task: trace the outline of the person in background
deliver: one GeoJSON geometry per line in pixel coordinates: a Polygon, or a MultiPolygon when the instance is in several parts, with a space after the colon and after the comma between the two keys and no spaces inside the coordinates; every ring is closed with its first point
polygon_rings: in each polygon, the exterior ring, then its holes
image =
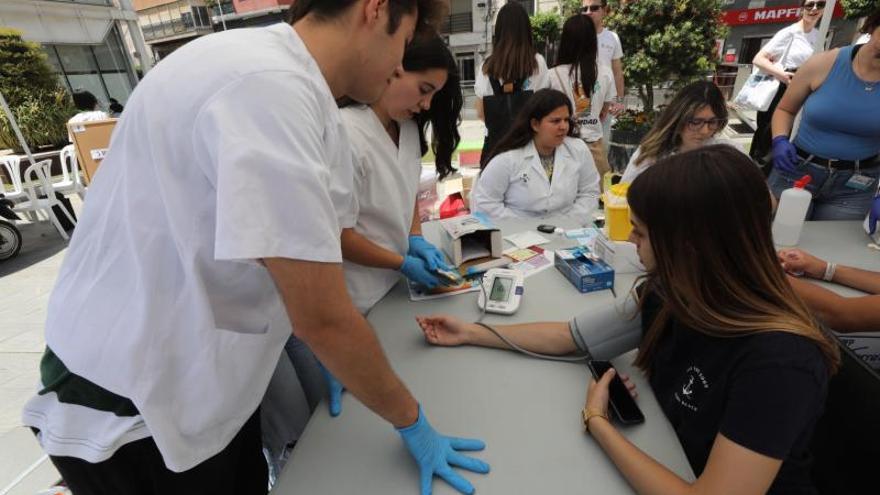
{"type": "Polygon", "coordinates": [[[494,219],[517,218],[534,218],[550,216],[569,216],[583,225],[592,223],[591,213],[598,208],[599,176],[587,147],[579,137],[571,123],[572,109],[570,100],[563,92],[547,88],[536,92],[518,114],[510,130],[494,149],[488,163],[477,179],[471,194],[472,210],[494,219]]]}
{"type": "MultiPolygon", "coordinates": [[[[710,494],[747,495],[816,493],[811,480],[809,447],[814,427],[823,410],[829,378],[841,361],[833,339],[822,330],[792,288],[778,262],[771,235],[771,206],[762,174],[746,155],[727,146],[709,146],[663,159],[633,182],[628,192],[633,228],[631,238],[648,273],[633,292],[614,304],[577,315],[571,321],[492,325],[466,323],[447,315],[416,317],[428,343],[441,346],[472,345],[511,349],[498,335],[528,351],[553,355],[580,354],[604,361],[637,348],[636,366],[647,374],[651,390],[676,434],[697,478],[692,482],[679,477],[628,440],[608,418],[608,386],[616,370],[590,382],[583,414],[585,428],[638,494],[710,494]]],[[[627,376],[621,377],[635,395],[627,376]]]]}
{"type": "Polygon", "coordinates": [[[621,179],[621,183],[631,183],[638,176],[657,161],[672,154],[688,151],[712,144],[728,144],[739,149],[735,144],[725,139],[717,137],[727,124],[728,110],[722,93],[714,83],[707,81],[697,81],[682,88],[656,119],[653,125],[631,158],[621,179]]]}
{"type": "Polygon", "coordinates": [[[803,0],[802,5],[802,15],[800,20],[776,33],[770,40],[753,58],[752,63],[764,73],[779,80],[780,85],[767,110],[757,112],[757,125],[750,148],[749,155],[759,164],[764,165],[769,157],[771,146],[771,136],[770,121],[777,105],[781,99],[794,74],[801,65],[813,55],[815,45],[818,39],[818,29],[814,29],[821,18],[826,4],[825,0],[803,0]]]}
{"type": "Polygon", "coordinates": [[[124,109],[123,105],[119,103],[119,101],[113,98],[110,98],[109,103],[108,109],[110,113],[110,117],[115,118],[120,117],[124,109]]]}
{"type": "Polygon", "coordinates": [[[789,279],[794,289],[816,316],[822,322],[835,331],[843,333],[876,331],[880,330],[880,279],[880,273],[848,266],[820,259],[807,252],[795,248],[778,251],[779,260],[785,270],[793,276],[789,279]],[[800,277],[827,281],[862,291],[870,295],[856,297],[845,297],[818,285],[805,281],[800,277]]]}
{"type": "MultiPolygon", "coordinates": [[[[74,105],[77,108],[78,112],[68,120],[68,124],[103,120],[109,119],[109,115],[98,107],[98,100],[90,91],[80,90],[72,94],[74,105]]],[[[68,132],[69,138],[69,142],[73,143],[72,135],[68,132]]]]}
{"type": "MultiPolygon", "coordinates": [[[[614,77],[616,95],[605,116],[602,121],[603,141],[606,145],[610,141],[611,129],[613,122],[613,117],[619,114],[624,110],[625,84],[622,60],[624,54],[618,34],[604,27],[604,19],[608,12],[607,0],[582,0],[581,13],[592,20],[597,33],[598,51],[598,61],[600,65],[604,65],[610,68],[614,77]]],[[[605,155],[607,156],[608,151],[606,146],[605,155]]]]}
{"type": "Polygon", "coordinates": [[[814,196],[806,220],[862,220],[871,207],[880,176],[880,117],[880,8],[865,20],[862,31],[873,34],[867,43],[835,49],[816,54],[803,64],[792,80],[772,118],[772,151],[774,167],[768,178],[768,184],[776,198],[805,174],[813,178],[806,188],[814,196]],[[802,119],[793,143],[790,138],[795,118],[800,111],[802,119]]]}
{"type": "Polygon", "coordinates": [[[585,16],[577,15],[565,20],[560,38],[557,57],[557,65],[549,71],[548,78],[549,86],[566,94],[570,99],[574,112],[574,117],[581,139],[587,144],[601,180],[605,173],[610,170],[603,142],[603,130],[602,121],[613,103],[616,92],[613,76],[608,66],[597,63],[597,39],[593,22],[585,16]]]}
{"type": "MultiPolygon", "coordinates": [[[[478,118],[488,123],[493,117],[485,115],[484,98],[496,95],[495,86],[506,92],[536,91],[546,87],[547,65],[545,59],[535,50],[530,20],[524,8],[519,2],[508,2],[498,11],[492,41],[492,52],[484,61],[477,73],[474,88],[476,98],[475,107],[478,118]]],[[[481,157],[481,165],[485,165],[494,146],[507,131],[507,127],[502,126],[494,130],[488,125],[481,157]]],[[[512,108],[511,119],[521,108],[512,108]]]]}

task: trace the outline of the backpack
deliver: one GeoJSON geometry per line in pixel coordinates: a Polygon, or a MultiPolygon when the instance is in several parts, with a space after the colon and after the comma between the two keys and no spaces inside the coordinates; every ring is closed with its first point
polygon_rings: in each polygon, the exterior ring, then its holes
{"type": "Polygon", "coordinates": [[[503,85],[495,78],[489,78],[494,94],[483,98],[483,103],[485,122],[487,129],[487,135],[485,139],[481,156],[481,166],[485,166],[489,154],[496,144],[509,129],[513,120],[519,111],[533,94],[533,90],[522,90],[522,86],[526,79],[520,79],[503,85]]]}

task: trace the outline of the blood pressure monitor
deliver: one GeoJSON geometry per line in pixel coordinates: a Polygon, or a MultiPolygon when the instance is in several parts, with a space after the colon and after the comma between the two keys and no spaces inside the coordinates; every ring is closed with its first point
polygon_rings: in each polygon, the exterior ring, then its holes
{"type": "Polygon", "coordinates": [[[520,304],[524,288],[524,278],[521,272],[507,269],[491,269],[483,276],[481,289],[477,301],[479,308],[491,313],[505,314],[509,315],[515,313],[520,304]]]}

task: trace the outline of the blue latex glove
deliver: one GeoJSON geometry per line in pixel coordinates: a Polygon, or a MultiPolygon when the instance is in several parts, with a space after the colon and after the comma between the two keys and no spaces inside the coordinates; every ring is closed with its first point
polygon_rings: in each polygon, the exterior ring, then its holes
{"type": "Polygon", "coordinates": [[[420,258],[410,255],[404,257],[404,261],[399,270],[410,280],[415,282],[431,290],[441,284],[437,275],[432,272],[429,268],[426,261],[420,258]]]}
{"type": "Polygon", "coordinates": [[[788,136],[777,136],[772,139],[772,154],[774,166],[781,171],[792,173],[796,173],[796,168],[798,161],[796,149],[790,142],[788,136]]]}
{"type": "Polygon", "coordinates": [[[876,196],[873,201],[872,206],[869,213],[869,234],[873,235],[875,233],[877,225],[877,221],[880,220],[880,196],[876,196]]]}
{"type": "Polygon", "coordinates": [[[328,401],[330,416],[335,417],[341,413],[341,397],[342,393],[345,389],[343,385],[329,372],[321,362],[318,363],[327,383],[328,393],[328,401]]]}
{"type": "Polygon", "coordinates": [[[439,268],[446,270],[453,270],[445,262],[445,258],[441,252],[432,244],[426,240],[420,235],[409,235],[409,244],[408,255],[420,258],[426,262],[429,270],[433,272],[439,268]]]}
{"type": "Polygon", "coordinates": [[[443,436],[437,433],[428,422],[420,405],[417,420],[413,425],[397,429],[406,447],[417,463],[420,471],[420,495],[430,495],[432,491],[432,479],[435,474],[439,476],[461,493],[468,494],[474,493],[474,488],[471,483],[452,469],[452,465],[478,473],[488,473],[490,469],[489,465],[484,461],[460,454],[457,450],[468,451],[477,451],[485,449],[485,445],[482,441],[474,439],[465,439],[443,436]]]}

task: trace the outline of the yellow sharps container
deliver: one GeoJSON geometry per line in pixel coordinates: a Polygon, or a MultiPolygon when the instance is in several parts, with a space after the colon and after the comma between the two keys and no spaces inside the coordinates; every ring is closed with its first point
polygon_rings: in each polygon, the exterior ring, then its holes
{"type": "Polygon", "coordinates": [[[630,221],[630,212],[627,200],[628,183],[621,183],[612,186],[604,192],[605,215],[606,219],[605,225],[607,234],[610,239],[617,241],[627,241],[632,228],[630,221]]]}

